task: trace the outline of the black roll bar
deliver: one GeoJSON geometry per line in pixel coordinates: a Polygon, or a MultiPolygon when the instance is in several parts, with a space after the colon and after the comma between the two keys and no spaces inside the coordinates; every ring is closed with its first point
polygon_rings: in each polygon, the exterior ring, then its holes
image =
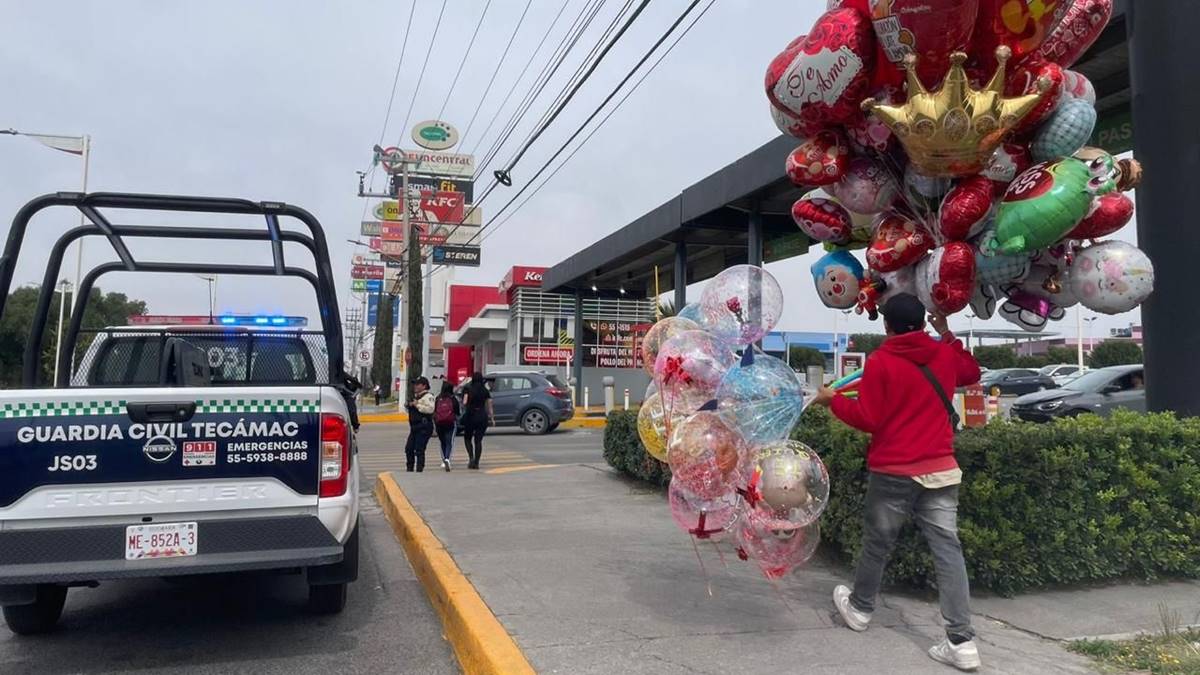
{"type": "MultiPolygon", "coordinates": [[[[61,192],[39,196],[26,204],[15,215],[0,261],[0,317],[5,307],[17,261],[29,222],[36,213],[51,206],[73,206],[92,222],[67,232],[53,247],[43,283],[33,329],[39,339],[33,344],[33,358],[29,358],[29,344],[23,370],[23,387],[36,387],[40,360],[39,348],[50,302],[66,245],[80,237],[91,234],[104,234],[121,261],[120,266],[104,265],[107,270],[205,273],[215,266],[184,263],[140,263],[132,257],[124,243],[122,236],[139,236],[220,239],[269,239],[272,244],[273,266],[220,266],[226,274],[282,275],[311,277],[316,292],[329,359],[331,382],[339,382],[344,365],[343,342],[327,242],[321,224],[306,210],[280,202],[256,202],[239,199],[145,194],[61,192]],[[265,231],[188,227],[114,226],[99,212],[100,208],[228,214],[262,215],[266,221],[265,231]],[[282,245],[283,240],[301,242],[313,252],[316,276],[304,270],[289,268],[284,265],[282,245]],[[294,218],[307,227],[312,236],[281,230],[278,220],[281,215],[294,218]]],[[[86,300],[87,294],[77,289],[76,297],[86,300]]],[[[65,354],[73,354],[73,346],[69,344],[65,354]]]]}

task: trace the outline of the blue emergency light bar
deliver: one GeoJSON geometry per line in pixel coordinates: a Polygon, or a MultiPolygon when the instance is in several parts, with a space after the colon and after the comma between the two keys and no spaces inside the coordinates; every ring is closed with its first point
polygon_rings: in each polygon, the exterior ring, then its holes
{"type": "Polygon", "coordinates": [[[268,325],[275,326],[302,327],[307,326],[308,322],[306,317],[289,316],[235,315],[224,315],[217,318],[217,324],[231,326],[264,326],[268,325]]]}
{"type": "Polygon", "coordinates": [[[210,325],[233,326],[264,326],[287,327],[305,327],[308,323],[307,317],[298,316],[236,315],[223,315],[216,317],[211,317],[207,315],[134,315],[127,318],[128,325],[152,326],[156,325],[175,326],[181,325],[196,326],[210,325]]]}

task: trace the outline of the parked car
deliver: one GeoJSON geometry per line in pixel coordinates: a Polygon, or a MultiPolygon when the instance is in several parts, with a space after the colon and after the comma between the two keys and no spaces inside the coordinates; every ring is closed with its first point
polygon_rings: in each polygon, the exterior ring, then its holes
{"type": "Polygon", "coordinates": [[[993,388],[999,388],[1001,395],[1018,395],[1055,388],[1059,385],[1049,376],[1042,375],[1032,369],[1014,368],[991,370],[981,376],[980,384],[984,387],[985,392],[991,392],[993,388]]]}
{"type": "Polygon", "coordinates": [[[1088,412],[1106,415],[1119,408],[1146,411],[1143,365],[1125,365],[1090,370],[1058,389],[1033,393],[1017,398],[1011,409],[1011,416],[1027,421],[1044,422],[1055,418],[1074,416],[1088,412]]]}
{"type": "MultiPolygon", "coordinates": [[[[556,375],[539,372],[514,372],[489,372],[484,379],[492,395],[496,427],[518,426],[527,434],[541,434],[553,432],[562,421],[570,419],[575,414],[569,387],[556,375]]],[[[460,399],[467,386],[465,382],[457,390],[460,399]]]]}
{"type": "Polygon", "coordinates": [[[1053,364],[1042,367],[1038,371],[1039,374],[1051,377],[1060,387],[1072,379],[1079,374],[1087,370],[1087,367],[1083,367],[1073,364],[1053,364]]]}

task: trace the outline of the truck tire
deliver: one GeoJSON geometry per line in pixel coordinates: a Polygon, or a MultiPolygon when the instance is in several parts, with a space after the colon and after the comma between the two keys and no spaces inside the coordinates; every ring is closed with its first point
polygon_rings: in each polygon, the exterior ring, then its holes
{"type": "Polygon", "coordinates": [[[310,611],[316,614],[336,614],[341,612],[346,605],[347,593],[347,583],[342,583],[332,584],[309,586],[308,605],[310,611]]]}
{"type": "Polygon", "coordinates": [[[520,425],[522,429],[526,434],[539,435],[547,433],[550,427],[549,416],[546,411],[538,407],[532,407],[521,416],[520,425]]]}
{"type": "Polygon", "coordinates": [[[48,632],[56,626],[63,610],[68,589],[66,586],[45,584],[37,586],[35,602],[31,604],[3,606],[3,614],[7,625],[12,632],[21,635],[30,635],[48,632]]]}

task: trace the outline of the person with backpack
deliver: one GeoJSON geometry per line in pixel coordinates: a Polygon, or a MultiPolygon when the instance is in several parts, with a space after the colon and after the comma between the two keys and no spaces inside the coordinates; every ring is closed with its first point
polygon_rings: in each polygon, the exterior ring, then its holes
{"type": "Polygon", "coordinates": [[[439,394],[436,399],[433,417],[435,428],[441,446],[442,462],[445,471],[449,472],[451,468],[450,458],[457,425],[458,418],[461,412],[461,406],[453,391],[453,385],[448,381],[444,381],[439,394]]]}
{"type": "Polygon", "coordinates": [[[464,439],[469,458],[468,468],[474,470],[479,468],[482,450],[482,440],[489,424],[494,425],[494,413],[492,399],[481,373],[476,372],[472,376],[471,381],[465,393],[464,402],[466,410],[464,416],[464,439]]]}
{"type": "Polygon", "coordinates": [[[869,476],[865,500],[862,548],[852,589],[840,584],[833,591],[833,602],[847,626],[856,632],[868,629],[884,569],[902,525],[913,516],[933,553],[941,613],[946,623],[946,639],[928,650],[932,659],[962,670],[975,670],[981,665],[969,608],[969,582],[957,530],[958,493],[962,475],[954,456],[953,435],[959,421],[950,398],[957,387],[973,384],[981,378],[978,364],[949,330],[945,316],[929,315],[929,324],[941,338],[937,341],[925,333],[925,307],[912,294],[899,294],[889,299],[881,309],[888,338],[867,358],[856,400],[822,387],[813,402],[830,407],[834,415],[845,423],[871,435],[866,460],[869,476]]]}
{"type": "Polygon", "coordinates": [[[409,418],[410,430],[405,447],[406,471],[423,472],[427,445],[434,431],[433,416],[435,405],[434,397],[429,390],[429,380],[421,375],[413,380],[413,394],[406,406],[409,418]]]}

